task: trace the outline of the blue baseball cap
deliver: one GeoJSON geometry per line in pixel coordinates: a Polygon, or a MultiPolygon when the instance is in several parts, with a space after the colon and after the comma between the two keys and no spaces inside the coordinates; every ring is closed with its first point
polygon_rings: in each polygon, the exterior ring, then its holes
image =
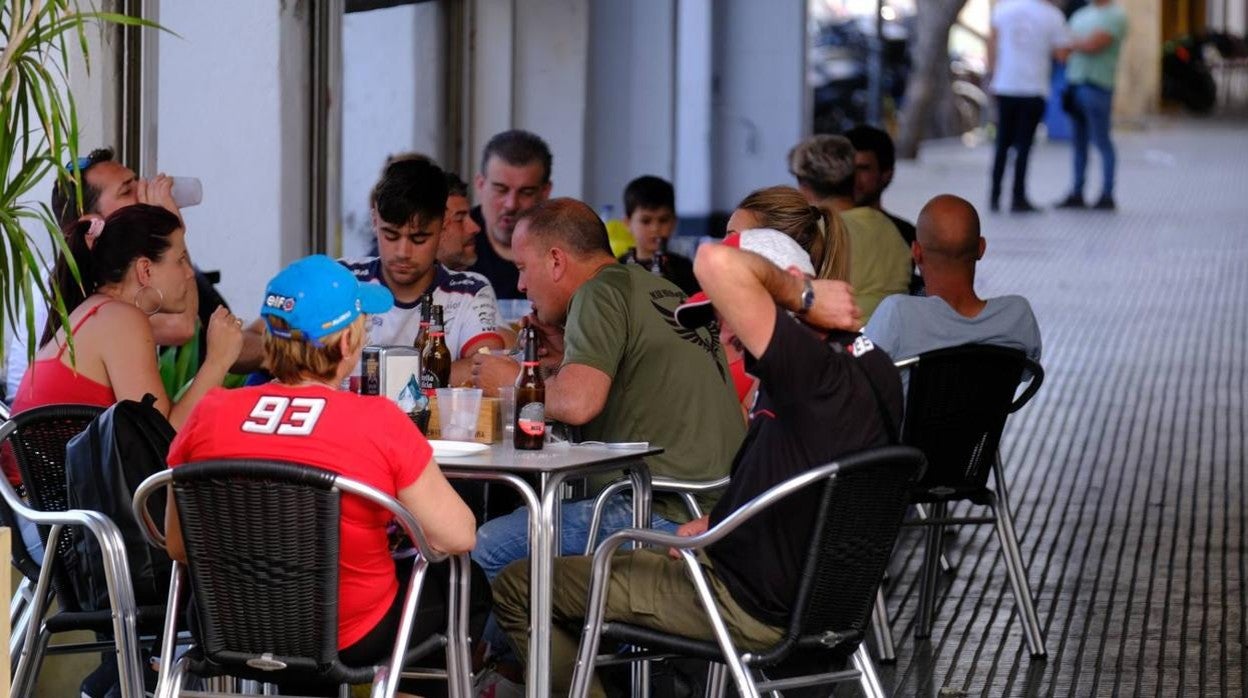
{"type": "Polygon", "coordinates": [[[390,290],[375,284],[361,284],[351,272],[334,260],[324,255],[312,255],[290,264],[269,282],[260,312],[272,334],[283,338],[306,339],[319,346],[320,338],[345,328],[363,313],[375,314],[385,312],[393,306],[394,300],[390,290]],[[290,329],[278,329],[270,322],[270,318],[281,318],[290,329]]]}

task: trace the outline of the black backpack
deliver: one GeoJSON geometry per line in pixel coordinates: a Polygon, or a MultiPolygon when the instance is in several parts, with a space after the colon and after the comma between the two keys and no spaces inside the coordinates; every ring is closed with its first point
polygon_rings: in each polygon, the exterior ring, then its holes
{"type": "MultiPolygon", "coordinates": [[[[172,564],[166,552],[147,543],[133,514],[131,504],[135,490],[149,475],[167,469],[166,457],[175,432],[165,417],[154,407],[155,397],[148,393],[141,401],[120,401],[100,414],[83,431],[68,442],[65,462],[68,503],[71,508],[96,511],[108,516],[120,530],[126,547],[127,559],[136,600],[139,606],[165,604],[172,564]]],[[[71,537],[73,552],[66,558],[66,568],[82,610],[106,610],[110,607],[100,548],[94,536],[79,527],[73,527],[71,537]]],[[[149,510],[159,525],[163,525],[166,495],[159,491],[149,501],[149,510]]]]}

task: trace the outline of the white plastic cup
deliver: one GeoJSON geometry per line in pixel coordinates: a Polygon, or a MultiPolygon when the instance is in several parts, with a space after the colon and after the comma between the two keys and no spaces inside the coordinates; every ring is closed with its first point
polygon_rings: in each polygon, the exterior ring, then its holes
{"type": "Polygon", "coordinates": [[[438,406],[441,435],[444,440],[471,441],[475,439],[482,395],[481,388],[437,388],[436,393],[438,406]]]}
{"type": "Polygon", "coordinates": [[[195,177],[173,176],[171,195],[178,208],[184,208],[201,204],[203,196],[202,181],[195,177]]]}

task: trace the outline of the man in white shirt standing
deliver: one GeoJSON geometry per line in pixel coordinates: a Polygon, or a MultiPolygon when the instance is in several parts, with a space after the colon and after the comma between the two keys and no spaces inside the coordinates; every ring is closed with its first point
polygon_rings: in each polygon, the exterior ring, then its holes
{"type": "Polygon", "coordinates": [[[1037,211],[1027,198],[1025,181],[1029,154],[1036,128],[1043,114],[1050,83],[1051,62],[1054,57],[1063,59],[1068,40],[1064,16],[1049,0],[1004,0],[996,4],[992,14],[989,58],[993,71],[991,88],[996,97],[998,117],[995,154],[992,171],[990,207],[994,212],[999,210],[1001,186],[1009,151],[1015,150],[1015,166],[1010,210],[1018,214],[1037,211]]]}

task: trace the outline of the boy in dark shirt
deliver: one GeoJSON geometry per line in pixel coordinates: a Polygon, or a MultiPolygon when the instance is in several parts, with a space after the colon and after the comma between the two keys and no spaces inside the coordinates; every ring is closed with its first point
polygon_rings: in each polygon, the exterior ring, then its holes
{"type": "Polygon", "coordinates": [[[624,203],[627,223],[636,245],[618,259],[623,263],[637,264],[655,270],[655,255],[659,256],[657,273],[672,282],[688,295],[696,294],[701,289],[693,272],[693,264],[688,258],[666,251],[666,243],[674,233],[676,225],[674,190],[669,182],[658,177],[646,175],[632,180],[627,186],[624,193],[624,203]],[[665,250],[659,255],[661,245],[665,250]]]}

